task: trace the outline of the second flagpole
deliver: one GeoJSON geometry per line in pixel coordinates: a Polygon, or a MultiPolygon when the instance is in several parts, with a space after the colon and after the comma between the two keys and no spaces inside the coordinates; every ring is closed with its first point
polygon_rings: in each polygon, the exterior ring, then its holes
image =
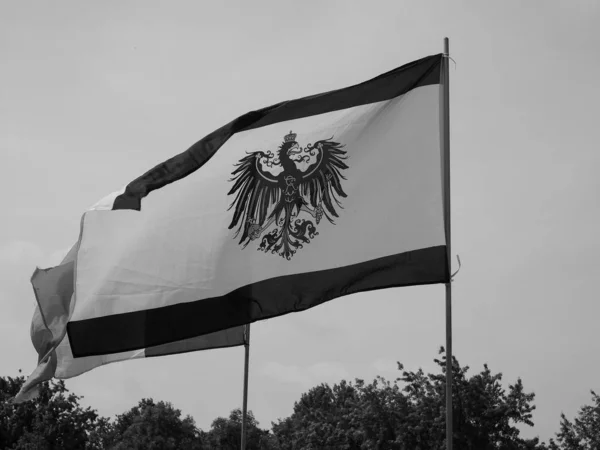
{"type": "Polygon", "coordinates": [[[243,400],[242,414],[241,435],[241,450],[246,450],[247,432],[247,410],[248,388],[249,364],[250,333],[250,324],[245,325],[244,342],[245,353],[244,370],[243,400]]]}

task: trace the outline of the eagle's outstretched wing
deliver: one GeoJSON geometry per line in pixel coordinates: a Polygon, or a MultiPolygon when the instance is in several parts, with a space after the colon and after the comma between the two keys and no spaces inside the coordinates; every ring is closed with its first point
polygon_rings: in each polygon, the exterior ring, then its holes
{"type": "Polygon", "coordinates": [[[332,217],[339,217],[334,206],[334,201],[338,207],[342,207],[337,197],[348,197],[341,186],[341,181],[346,179],[341,171],[348,168],[344,161],[347,157],[342,144],[328,139],[315,142],[313,145],[309,144],[305,151],[309,152],[316,157],[316,162],[307,168],[303,175],[300,185],[300,193],[303,197],[312,207],[316,208],[320,206],[322,201],[323,211],[328,220],[333,223],[332,217]]]}
{"type": "Polygon", "coordinates": [[[255,152],[249,154],[238,163],[231,179],[235,183],[227,195],[236,194],[235,198],[228,209],[236,208],[229,229],[238,226],[236,236],[242,231],[240,244],[249,239],[253,228],[259,227],[264,223],[270,206],[279,201],[281,195],[281,191],[277,183],[277,179],[270,173],[261,170],[259,160],[265,157],[272,159],[272,155],[268,155],[263,152],[255,152]]]}

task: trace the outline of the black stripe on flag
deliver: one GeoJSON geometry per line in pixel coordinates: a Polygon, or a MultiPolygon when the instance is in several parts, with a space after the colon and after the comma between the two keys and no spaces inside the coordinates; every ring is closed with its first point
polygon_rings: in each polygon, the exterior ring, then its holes
{"type": "Polygon", "coordinates": [[[442,53],[415,61],[365,82],[349,87],[303,98],[284,102],[243,115],[208,135],[193,145],[186,151],[158,165],[127,185],[124,193],[115,198],[112,210],[126,209],[141,210],[141,200],[153,191],[187,176],[203,166],[226,141],[236,133],[277,123],[392,99],[418,87],[440,83],[442,53]]]}
{"type": "Polygon", "coordinates": [[[289,313],[305,310],[336,298],[358,292],[411,285],[445,283],[449,281],[446,246],[436,246],[327,270],[282,276],[244,286],[222,296],[146,310],[70,322],[67,326],[71,348],[74,356],[79,357],[114,353],[156,346],[177,340],[187,339],[198,335],[198,330],[208,333],[289,313]]]}
{"type": "Polygon", "coordinates": [[[244,334],[244,327],[240,326],[213,333],[198,336],[188,339],[165,343],[157,346],[146,347],[144,354],[145,358],[184,353],[202,350],[226,348],[244,345],[245,341],[244,334]]]}

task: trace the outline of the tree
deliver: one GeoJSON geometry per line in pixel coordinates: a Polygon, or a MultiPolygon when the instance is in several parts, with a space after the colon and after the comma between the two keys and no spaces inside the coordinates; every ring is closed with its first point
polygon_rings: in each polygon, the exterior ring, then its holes
{"type": "MultiPolygon", "coordinates": [[[[461,367],[457,359],[453,358],[452,368],[453,378],[453,417],[454,445],[458,448],[469,450],[501,449],[505,450],[544,449],[544,445],[539,443],[539,438],[528,440],[521,438],[516,424],[526,424],[533,427],[532,412],[536,409],[532,403],[535,397],[534,393],[525,393],[521,379],[509,386],[508,392],[501,386],[502,373],[493,374],[485,363],[483,371],[471,377],[467,377],[469,366],[461,367]]],[[[405,383],[404,391],[413,407],[405,431],[405,441],[409,447],[423,443],[423,449],[443,448],[445,441],[445,393],[446,359],[444,355],[441,359],[434,359],[441,373],[425,375],[421,369],[416,372],[404,372],[399,380],[405,383]]],[[[441,347],[440,354],[445,352],[441,347]]]]}
{"type": "MultiPolygon", "coordinates": [[[[280,449],[342,448],[346,449],[375,448],[374,444],[383,429],[387,429],[385,405],[377,405],[377,396],[381,393],[377,388],[378,379],[368,386],[361,380],[357,380],[355,385],[344,381],[332,387],[324,383],[311,389],[294,404],[294,411],[291,416],[273,424],[273,433],[280,449]]],[[[394,402],[388,401],[388,405],[394,402]]]]}
{"type": "MultiPolygon", "coordinates": [[[[445,449],[445,357],[435,360],[441,371],[436,374],[425,374],[420,368],[417,372],[404,371],[402,364],[397,363],[403,375],[392,383],[379,376],[371,383],[367,384],[362,380],[356,380],[354,384],[344,381],[332,387],[322,384],[310,390],[295,403],[292,415],[273,424],[273,432],[280,448],[285,450],[323,448],[356,449],[393,449],[430,450],[445,449]]],[[[492,374],[487,366],[478,374],[467,377],[468,367],[461,367],[453,357],[453,394],[454,442],[455,448],[470,450],[502,449],[506,450],[545,449],[538,439],[527,440],[520,437],[516,425],[520,423],[531,425],[534,393],[525,393],[520,378],[506,390],[501,385],[502,374],[492,374]]]]}
{"type": "Polygon", "coordinates": [[[142,399],[137,405],[127,412],[118,416],[113,424],[107,432],[105,443],[106,448],[113,450],[133,450],[137,449],[150,450],[200,450],[205,448],[202,443],[200,431],[196,427],[194,420],[189,415],[182,419],[180,410],[174,408],[170,403],[160,402],[156,403],[151,399],[142,399]]]}
{"type": "Polygon", "coordinates": [[[16,450],[42,450],[99,449],[103,448],[103,443],[98,431],[107,426],[108,420],[99,416],[96,411],[89,408],[83,409],[79,404],[80,397],[68,392],[63,381],[43,383],[40,388],[40,393],[37,399],[16,405],[11,403],[12,398],[16,395],[25,381],[24,376],[16,377],[0,377],[0,448],[10,448],[16,450]]]}
{"type": "Polygon", "coordinates": [[[592,405],[586,405],[581,408],[578,415],[573,422],[569,421],[564,414],[561,414],[560,432],[556,434],[558,443],[550,439],[550,450],[600,450],[600,396],[591,390],[592,398],[592,405]]]}
{"type": "MultiPolygon", "coordinates": [[[[212,422],[211,429],[203,435],[207,448],[213,449],[230,450],[237,450],[240,448],[241,438],[242,413],[240,409],[235,409],[230,413],[229,418],[219,417],[212,422]]],[[[260,429],[259,424],[250,410],[247,414],[247,439],[246,446],[247,450],[267,450],[274,449],[269,431],[260,429]]]]}

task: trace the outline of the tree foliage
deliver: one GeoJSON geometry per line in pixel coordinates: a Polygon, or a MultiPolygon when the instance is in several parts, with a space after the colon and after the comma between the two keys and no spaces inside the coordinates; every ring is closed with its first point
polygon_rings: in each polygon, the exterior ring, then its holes
{"type": "Polygon", "coordinates": [[[114,423],[110,428],[105,439],[106,448],[114,450],[172,450],[180,449],[199,450],[204,448],[201,441],[200,432],[196,427],[194,420],[189,415],[181,419],[181,411],[175,408],[170,404],[161,401],[157,403],[150,399],[142,399],[135,407],[123,414],[118,415],[114,423]]]}
{"type": "Polygon", "coordinates": [[[591,390],[592,398],[592,405],[586,405],[582,407],[573,422],[569,421],[564,414],[561,414],[560,430],[556,435],[558,441],[550,440],[550,450],[600,450],[600,396],[591,390]]]}
{"type": "Polygon", "coordinates": [[[11,403],[11,399],[16,395],[25,381],[24,376],[16,377],[0,377],[0,448],[19,450],[64,450],[99,449],[103,448],[102,437],[96,432],[107,426],[108,420],[99,416],[96,411],[89,408],[83,408],[78,404],[81,397],[68,392],[63,381],[51,382],[46,382],[41,385],[39,397],[35,400],[16,405],[11,403]]]}
{"type": "MultiPolygon", "coordinates": [[[[219,417],[212,422],[211,428],[208,432],[204,433],[203,439],[207,448],[229,450],[236,450],[240,448],[241,440],[242,410],[238,409],[234,409],[230,414],[228,418],[219,417]]],[[[266,430],[259,429],[259,424],[250,410],[247,414],[247,437],[246,446],[247,450],[269,450],[273,448],[270,433],[266,430]]]]}
{"type": "MultiPolygon", "coordinates": [[[[344,381],[333,386],[322,384],[310,390],[295,404],[292,416],[273,424],[273,432],[281,449],[337,448],[342,449],[387,449],[436,450],[445,448],[445,357],[434,360],[441,370],[436,374],[426,374],[422,371],[404,371],[401,363],[402,376],[393,382],[377,377],[371,384],[357,379],[354,384],[344,381]]],[[[493,374],[486,365],[480,373],[467,377],[468,367],[461,367],[457,360],[453,359],[454,448],[469,450],[501,449],[512,450],[544,448],[537,439],[527,440],[520,437],[517,423],[531,424],[534,394],[525,392],[520,379],[505,390],[501,384],[502,374],[493,374]]]]}

